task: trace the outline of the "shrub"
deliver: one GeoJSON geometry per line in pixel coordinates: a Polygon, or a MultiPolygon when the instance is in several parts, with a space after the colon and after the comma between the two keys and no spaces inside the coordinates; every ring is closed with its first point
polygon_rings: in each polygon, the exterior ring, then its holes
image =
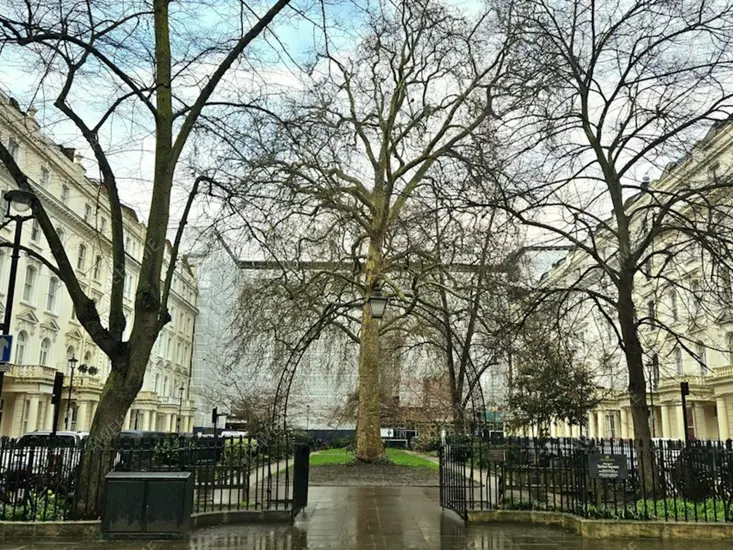
{"type": "Polygon", "coordinates": [[[727,458],[712,447],[693,446],[682,449],[674,463],[671,470],[671,480],[672,484],[679,494],[687,501],[702,502],[713,497],[729,494],[729,488],[722,483],[718,486],[720,481],[719,476],[726,478],[726,474],[731,471],[727,458]]]}
{"type": "Polygon", "coordinates": [[[241,465],[246,464],[251,456],[257,453],[258,449],[258,444],[256,439],[227,439],[224,448],[224,460],[226,464],[241,465]]]}
{"type": "Polygon", "coordinates": [[[428,433],[419,434],[412,438],[411,442],[411,446],[414,451],[426,453],[437,451],[440,447],[441,443],[441,439],[428,433]]]}
{"type": "Polygon", "coordinates": [[[8,505],[4,508],[0,506],[0,520],[13,521],[61,521],[66,519],[69,511],[69,504],[65,498],[50,491],[43,492],[31,492],[22,504],[14,508],[8,505]]]}
{"type": "Polygon", "coordinates": [[[354,437],[337,437],[332,439],[328,446],[330,448],[344,448],[352,446],[354,442],[354,437]]]}
{"type": "Polygon", "coordinates": [[[537,501],[533,500],[523,501],[513,501],[510,499],[505,498],[502,503],[502,509],[509,510],[540,510],[544,508],[541,503],[537,501]]]}
{"type": "Polygon", "coordinates": [[[694,521],[696,517],[699,520],[718,521],[722,522],[733,519],[733,507],[729,504],[717,499],[707,499],[701,502],[693,502],[680,499],[667,498],[658,500],[649,499],[637,501],[636,507],[639,512],[643,514],[646,504],[646,514],[651,518],[656,518],[660,519],[669,518],[675,518],[679,520],[683,520],[687,518],[694,521]]]}

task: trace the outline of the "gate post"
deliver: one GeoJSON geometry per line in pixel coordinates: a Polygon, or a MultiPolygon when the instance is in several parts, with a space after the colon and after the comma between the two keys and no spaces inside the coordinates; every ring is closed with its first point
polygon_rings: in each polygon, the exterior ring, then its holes
{"type": "Polygon", "coordinates": [[[307,505],[308,499],[309,456],[310,454],[310,447],[306,444],[296,444],[294,447],[294,457],[293,490],[292,519],[307,505]]]}

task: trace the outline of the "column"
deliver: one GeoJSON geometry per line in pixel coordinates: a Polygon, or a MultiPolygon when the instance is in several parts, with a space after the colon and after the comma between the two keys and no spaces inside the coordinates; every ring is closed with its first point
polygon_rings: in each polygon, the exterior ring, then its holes
{"type": "Polygon", "coordinates": [[[601,439],[606,437],[605,422],[605,416],[603,410],[596,411],[597,423],[597,438],[601,439]]]}
{"type": "Polygon", "coordinates": [[[662,438],[672,438],[671,425],[670,409],[669,405],[661,405],[661,433],[658,435],[662,438]]]}
{"type": "Polygon", "coordinates": [[[677,423],[676,421],[677,426],[676,437],[681,440],[685,440],[684,420],[682,408],[681,403],[675,407],[677,423]]]}
{"type": "Polygon", "coordinates": [[[692,407],[693,417],[694,415],[694,420],[693,427],[694,425],[695,435],[696,439],[706,439],[708,438],[706,422],[705,413],[702,403],[695,402],[692,407]]]}
{"type": "Polygon", "coordinates": [[[129,430],[130,428],[131,409],[127,409],[129,410],[126,413],[125,418],[123,424],[123,429],[125,430],[129,430]]]}
{"type": "Polygon", "coordinates": [[[18,393],[20,394],[16,394],[11,421],[8,431],[11,437],[16,437],[21,436],[23,415],[26,396],[26,394],[18,393]]]}
{"type": "Polygon", "coordinates": [[[721,396],[716,399],[717,419],[719,440],[724,441],[732,437],[729,432],[728,411],[727,403],[725,397],[721,396]]]}
{"type": "Polygon", "coordinates": [[[150,411],[146,410],[144,410],[142,414],[142,427],[141,429],[145,431],[149,431],[151,429],[149,424],[150,420],[150,411]]]}
{"type": "Polygon", "coordinates": [[[50,395],[46,401],[45,410],[46,408],[45,419],[45,426],[44,424],[45,429],[51,431],[53,427],[54,410],[54,406],[51,401],[52,397],[50,395]]]}
{"type": "Polygon", "coordinates": [[[40,396],[37,394],[35,394],[30,396],[30,405],[28,415],[27,432],[31,432],[37,430],[38,417],[40,400],[40,396]]]}
{"type": "Polygon", "coordinates": [[[80,432],[88,430],[88,401],[84,400],[80,400],[78,404],[77,419],[77,425],[76,430],[80,432]]]}
{"type": "Polygon", "coordinates": [[[172,414],[166,414],[165,419],[165,431],[168,432],[172,432],[174,429],[174,418],[172,414]]]}
{"type": "Polygon", "coordinates": [[[595,415],[593,412],[589,412],[587,421],[588,427],[588,437],[592,439],[596,438],[595,419],[595,415]]]}
{"type": "Polygon", "coordinates": [[[150,430],[153,431],[158,431],[157,424],[157,411],[150,411],[150,430]]]}
{"type": "Polygon", "coordinates": [[[629,439],[628,420],[629,419],[628,414],[628,409],[623,407],[620,410],[620,439],[629,439]]]}

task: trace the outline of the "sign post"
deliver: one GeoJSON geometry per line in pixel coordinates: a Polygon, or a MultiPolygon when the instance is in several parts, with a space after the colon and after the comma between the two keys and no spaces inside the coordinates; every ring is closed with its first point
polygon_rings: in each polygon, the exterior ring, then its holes
{"type": "Polygon", "coordinates": [[[13,339],[12,335],[8,334],[2,334],[0,337],[0,371],[5,372],[10,368],[6,365],[10,362],[12,347],[12,343],[13,339]]]}

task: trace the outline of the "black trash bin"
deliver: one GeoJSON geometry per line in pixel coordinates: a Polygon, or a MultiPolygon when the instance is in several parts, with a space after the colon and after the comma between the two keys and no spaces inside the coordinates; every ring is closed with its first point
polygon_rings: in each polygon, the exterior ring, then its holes
{"type": "Polygon", "coordinates": [[[106,508],[102,520],[102,535],[106,538],[183,538],[189,533],[193,500],[193,474],[189,472],[111,472],[106,476],[107,494],[106,508]]]}

